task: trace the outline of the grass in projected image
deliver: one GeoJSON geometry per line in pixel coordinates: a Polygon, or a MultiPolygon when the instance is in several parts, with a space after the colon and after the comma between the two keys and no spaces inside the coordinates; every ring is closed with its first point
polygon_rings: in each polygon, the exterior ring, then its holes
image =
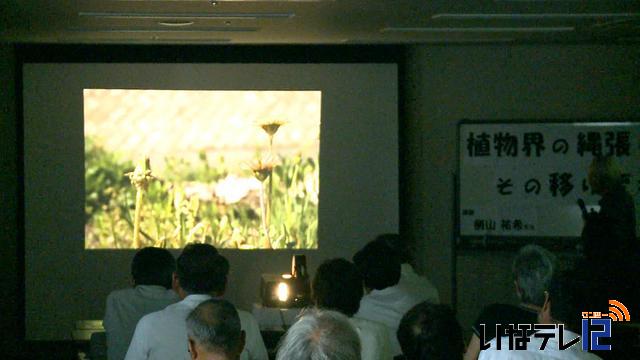
{"type": "Polygon", "coordinates": [[[85,173],[85,249],[133,249],[148,246],[179,248],[192,241],[210,243],[219,248],[261,249],[317,249],[319,170],[319,148],[321,91],[213,91],[84,89],[85,173]]]}

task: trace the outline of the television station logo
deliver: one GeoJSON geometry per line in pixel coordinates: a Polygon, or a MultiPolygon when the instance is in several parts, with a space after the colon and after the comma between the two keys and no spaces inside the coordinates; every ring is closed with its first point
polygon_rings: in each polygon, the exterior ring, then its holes
{"type": "Polygon", "coordinates": [[[631,321],[630,314],[626,306],[619,301],[615,300],[609,300],[609,313],[593,312],[582,312],[582,351],[595,350],[611,350],[611,344],[601,344],[598,339],[611,337],[611,322],[631,321]]]}
{"type": "MultiPolygon", "coordinates": [[[[618,300],[609,300],[609,312],[582,311],[581,334],[572,339],[565,339],[565,324],[496,324],[496,350],[506,349],[511,350],[527,350],[527,346],[532,337],[543,339],[538,350],[544,350],[549,341],[558,336],[558,350],[566,350],[579,343],[582,337],[582,351],[606,351],[611,350],[611,345],[602,343],[601,340],[611,337],[611,322],[631,321],[630,314],[626,306],[618,300]],[[508,346],[503,346],[501,337],[508,337],[508,346]]],[[[491,347],[491,343],[486,341],[485,332],[485,324],[480,324],[480,350],[486,350],[491,347]]]]}

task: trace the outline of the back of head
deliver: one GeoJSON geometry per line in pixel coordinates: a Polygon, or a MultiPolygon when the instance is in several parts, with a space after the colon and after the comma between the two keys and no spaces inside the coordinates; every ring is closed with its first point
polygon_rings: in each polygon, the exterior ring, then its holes
{"type": "Polygon", "coordinates": [[[523,303],[532,304],[538,306],[543,306],[545,299],[545,292],[548,288],[555,269],[555,258],[550,252],[538,245],[527,245],[520,249],[513,262],[512,269],[514,277],[519,289],[519,295],[523,303]]]}
{"type": "Polygon", "coordinates": [[[172,286],[172,275],[176,267],[176,262],[173,256],[168,250],[154,247],[147,247],[138,251],[133,258],[131,265],[131,272],[135,285],[153,285],[162,286],[168,289],[172,286]]]}
{"type": "Polygon", "coordinates": [[[177,268],[176,272],[181,288],[186,292],[190,294],[203,294],[220,293],[224,292],[226,285],[227,277],[229,270],[229,263],[223,256],[218,254],[217,250],[212,246],[208,244],[190,244],[185,247],[177,260],[177,268]]]}
{"type": "Polygon", "coordinates": [[[548,293],[551,306],[550,310],[552,318],[563,323],[572,330],[579,330],[580,314],[580,300],[578,288],[578,284],[575,279],[571,270],[555,271],[550,283],[548,293]]]}
{"type": "Polygon", "coordinates": [[[358,335],[346,316],[334,311],[314,309],[310,309],[303,314],[296,323],[292,325],[281,342],[276,356],[276,360],[361,360],[361,347],[358,335]]]}
{"type": "Polygon", "coordinates": [[[377,236],[374,241],[381,242],[393,250],[401,263],[409,263],[412,258],[408,245],[405,240],[402,239],[399,234],[393,233],[384,233],[377,236]]]}
{"type": "Polygon", "coordinates": [[[449,306],[423,302],[415,306],[404,315],[397,331],[397,337],[402,349],[403,354],[408,360],[447,359],[462,359],[464,348],[461,328],[449,306]]]}
{"type": "Polygon", "coordinates": [[[363,295],[363,287],[362,278],[358,270],[353,263],[340,258],[325,261],[318,268],[312,283],[312,288],[313,298],[316,304],[320,308],[338,311],[350,317],[354,315],[359,309],[360,301],[363,295]]]}
{"type": "Polygon", "coordinates": [[[593,191],[598,194],[601,194],[618,186],[622,186],[622,171],[613,156],[600,156],[593,159],[590,165],[589,170],[588,179],[593,191]]]}
{"type": "Polygon", "coordinates": [[[382,241],[375,241],[370,242],[353,256],[353,261],[356,266],[362,275],[365,286],[370,289],[380,290],[397,284],[400,278],[401,272],[401,265],[399,260],[394,251],[382,241]]]}
{"type": "Polygon", "coordinates": [[[190,342],[193,342],[198,350],[211,354],[222,354],[224,358],[231,359],[237,358],[242,351],[243,346],[243,342],[240,318],[236,309],[232,304],[225,300],[211,299],[203,302],[192,311],[186,319],[187,331],[190,342]]]}

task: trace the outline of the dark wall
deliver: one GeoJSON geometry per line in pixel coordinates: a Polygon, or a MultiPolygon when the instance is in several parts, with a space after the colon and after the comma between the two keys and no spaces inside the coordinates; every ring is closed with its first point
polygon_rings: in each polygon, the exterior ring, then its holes
{"type": "Polygon", "coordinates": [[[513,252],[467,252],[456,258],[452,249],[455,199],[453,177],[457,170],[457,122],[462,119],[611,119],[640,118],[640,46],[535,45],[521,46],[501,45],[465,46],[413,46],[407,55],[405,75],[399,82],[404,85],[405,105],[404,129],[406,144],[402,149],[404,174],[409,190],[403,201],[407,215],[406,231],[420,248],[418,262],[419,268],[435,281],[445,303],[453,300],[452,269],[456,266],[458,316],[464,328],[468,328],[482,306],[497,301],[516,302],[510,268],[513,252]]]}
{"type": "Polygon", "coordinates": [[[5,354],[16,348],[15,339],[20,330],[20,315],[21,299],[17,296],[19,292],[18,265],[20,261],[17,255],[18,203],[17,150],[16,107],[15,66],[15,54],[13,46],[6,44],[0,44],[0,166],[0,268],[2,272],[0,279],[0,301],[3,305],[0,323],[0,349],[6,349],[5,354]]]}

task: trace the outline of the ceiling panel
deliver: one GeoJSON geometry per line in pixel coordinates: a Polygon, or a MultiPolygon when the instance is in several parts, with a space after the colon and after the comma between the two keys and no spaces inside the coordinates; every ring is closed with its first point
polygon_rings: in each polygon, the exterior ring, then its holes
{"type": "Polygon", "coordinates": [[[235,0],[65,0],[2,0],[0,4],[0,41],[20,42],[95,43],[213,43],[224,42],[242,44],[331,44],[350,43],[373,44],[418,43],[515,42],[636,42],[640,37],[640,1],[548,1],[530,0],[460,1],[393,0],[389,1],[340,0],[257,1],[235,0]]]}

